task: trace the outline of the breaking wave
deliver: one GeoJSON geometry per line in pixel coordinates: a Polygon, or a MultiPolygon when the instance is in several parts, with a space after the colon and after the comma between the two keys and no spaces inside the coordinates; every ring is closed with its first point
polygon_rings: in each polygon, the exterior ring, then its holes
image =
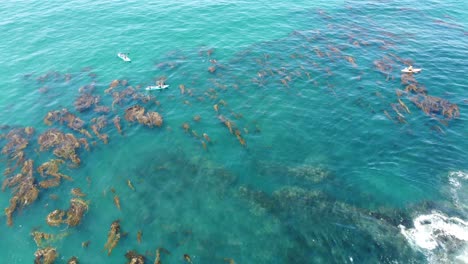
{"type": "Polygon", "coordinates": [[[461,217],[466,218],[467,208],[466,183],[468,180],[468,173],[459,171],[449,173],[449,179],[451,197],[453,205],[462,217],[449,216],[439,211],[433,211],[428,214],[418,215],[413,221],[413,227],[410,228],[400,225],[400,230],[403,235],[413,247],[425,254],[430,263],[468,263],[468,222],[461,217]]]}

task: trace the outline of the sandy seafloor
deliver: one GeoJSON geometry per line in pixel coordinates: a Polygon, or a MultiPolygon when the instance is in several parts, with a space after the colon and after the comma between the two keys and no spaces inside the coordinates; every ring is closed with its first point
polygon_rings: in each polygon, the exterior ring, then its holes
{"type": "MultiPolygon", "coordinates": [[[[55,263],[65,263],[74,255],[83,263],[125,263],[125,253],[132,250],[146,257],[146,263],[154,263],[156,248],[163,248],[160,263],[184,263],[184,253],[195,263],[365,263],[468,263],[467,183],[468,179],[468,84],[467,5],[465,1],[232,1],[28,1],[6,1],[0,3],[0,49],[2,53],[0,80],[1,170],[15,168],[3,177],[6,182],[20,172],[25,161],[33,160],[32,187],[40,191],[35,202],[21,200],[12,215],[12,226],[7,226],[7,217],[2,215],[0,229],[0,263],[32,263],[36,250],[51,247],[59,254],[55,263]],[[40,188],[45,179],[36,168],[54,157],[54,147],[41,150],[39,140],[51,128],[88,140],[90,150],[85,150],[83,144],[75,150],[81,161],[79,165],[65,158],[58,170],[74,180],[62,179],[58,187],[40,188]],[[48,226],[46,216],[56,209],[69,210],[72,188],[80,188],[88,207],[78,226],[48,226]],[[126,110],[135,104],[162,115],[163,124],[152,128],[125,119],[126,110]],[[44,122],[47,112],[65,110],[84,121],[83,128],[90,132],[91,138],[67,126],[67,121],[44,122]],[[109,257],[104,248],[111,224],[120,219],[121,237],[109,257]],[[75,101],[84,94],[100,101],[86,109],[77,109],[75,101]],[[167,90],[147,92],[143,88],[162,78],[170,85],[167,90]],[[410,64],[423,69],[410,80],[399,71],[410,64]],[[91,131],[97,120],[105,121],[99,133],[108,135],[107,145],[91,131]],[[49,234],[53,237],[37,245],[30,234],[35,231],[49,234]],[[17,137],[27,139],[26,148],[7,146],[17,137]],[[119,52],[129,53],[132,63],[125,63],[115,55],[119,52]],[[122,135],[112,123],[116,115],[121,118],[122,135]],[[109,107],[109,113],[96,113],[97,105],[109,107]],[[132,91],[131,95],[116,101],[121,91],[132,91]],[[25,127],[34,127],[34,133],[27,136],[25,127]],[[112,91],[105,92],[114,80],[118,81],[112,91]],[[113,203],[118,196],[121,210],[113,203]]],[[[0,206],[5,209],[21,192],[22,182],[6,188],[0,195],[0,206]]]]}

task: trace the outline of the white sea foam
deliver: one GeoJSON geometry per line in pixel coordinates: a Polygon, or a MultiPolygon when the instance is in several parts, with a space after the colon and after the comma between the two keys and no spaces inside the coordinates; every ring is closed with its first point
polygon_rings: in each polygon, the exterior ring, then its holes
{"type": "MultiPolygon", "coordinates": [[[[460,217],[451,217],[437,211],[434,211],[429,214],[418,215],[413,221],[414,227],[410,228],[400,225],[401,232],[412,246],[425,254],[430,263],[468,263],[468,222],[460,217]]],[[[450,192],[454,206],[459,210],[461,216],[467,216],[467,200],[466,191],[468,179],[468,173],[459,171],[449,173],[450,192]]]]}
{"type": "Polygon", "coordinates": [[[399,226],[402,234],[404,235],[411,245],[426,254],[430,262],[438,263],[443,262],[450,262],[457,259],[463,263],[468,263],[467,253],[468,247],[468,222],[456,217],[449,217],[439,212],[435,212],[425,215],[420,215],[413,220],[414,228],[407,228],[402,225],[399,226]]]}
{"type": "Polygon", "coordinates": [[[466,183],[468,182],[468,173],[460,171],[453,171],[455,172],[450,172],[449,175],[448,180],[451,188],[450,189],[451,194],[454,205],[458,208],[462,210],[466,213],[468,209],[468,200],[466,183]]]}

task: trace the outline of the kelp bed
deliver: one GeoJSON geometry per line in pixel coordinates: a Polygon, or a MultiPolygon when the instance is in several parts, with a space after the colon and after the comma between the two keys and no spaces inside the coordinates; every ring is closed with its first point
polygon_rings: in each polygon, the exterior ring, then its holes
{"type": "MultiPolygon", "coordinates": [[[[386,89],[387,95],[375,91],[373,99],[387,102],[376,108],[365,102],[362,106],[365,111],[371,109],[372,114],[385,116],[397,125],[407,124],[407,115],[425,115],[438,123],[430,125],[432,130],[442,134],[448,123],[461,115],[457,104],[431,94],[431,88],[417,82],[417,75],[400,73],[400,68],[415,63],[411,58],[403,58],[398,55],[398,39],[414,37],[398,35],[375,26],[366,28],[357,25],[333,24],[333,17],[323,11],[315,13],[322,19],[330,22],[327,30],[295,31],[285,38],[271,42],[257,44],[235,55],[228,63],[218,59],[214,48],[200,50],[195,54],[184,54],[178,51],[168,54],[165,61],[157,65],[158,70],[168,73],[177,73],[186,56],[201,57],[208,63],[200,66],[193,76],[206,76],[197,80],[202,85],[191,88],[191,84],[170,84],[180,90],[176,102],[188,106],[195,104],[211,109],[211,116],[201,116],[197,113],[186,112],[187,119],[177,129],[183,130],[203,151],[209,151],[211,144],[223,144],[223,142],[212,140],[206,131],[200,130],[200,121],[206,118],[218,120],[218,128],[238,143],[239,151],[247,151],[256,145],[249,145],[249,136],[261,134],[263,129],[235,110],[238,106],[231,106],[228,97],[244,96],[248,89],[254,89],[258,93],[274,91],[289,93],[307,89],[321,89],[332,97],[347,92],[346,87],[338,87],[334,85],[342,77],[339,72],[345,69],[352,74],[352,82],[358,85],[366,70],[382,75],[382,81],[398,89],[386,89]],[[357,55],[367,50],[379,51],[379,56],[372,61],[363,60],[357,55]],[[243,65],[244,72],[233,71],[239,64],[243,65]],[[265,53],[265,44],[272,53],[265,53]]],[[[63,181],[78,180],[61,172],[63,167],[79,170],[82,162],[81,155],[86,152],[93,152],[94,147],[110,144],[136,125],[166,133],[172,133],[164,127],[164,112],[160,112],[162,102],[153,94],[144,92],[141,86],[124,79],[111,80],[104,88],[91,69],[84,69],[79,75],[88,74],[90,82],[79,87],[69,87],[78,91],[75,101],[70,103],[74,107],[50,110],[44,117],[43,122],[48,128],[43,131],[33,127],[2,126],[1,134],[2,150],[6,163],[2,190],[11,192],[9,206],[5,208],[6,224],[13,228],[16,213],[33,205],[40,195],[46,197],[50,188],[60,188],[63,181]],[[46,156],[48,161],[40,163],[46,156]],[[91,113],[98,117],[89,118],[91,113]]],[[[326,193],[293,186],[286,186],[270,194],[246,185],[240,185],[231,193],[246,202],[254,214],[270,214],[273,218],[286,222],[285,226],[299,239],[285,258],[292,263],[301,263],[310,256],[304,253],[314,247],[315,242],[308,239],[315,231],[300,222],[291,221],[291,216],[299,215],[313,219],[318,215],[325,215],[331,219],[345,218],[359,228],[365,229],[363,225],[380,226],[387,234],[398,233],[398,224],[411,225],[409,216],[397,211],[371,211],[354,207],[348,204],[331,199],[326,193]],[[367,217],[367,221],[357,220],[367,217]]],[[[55,209],[50,212],[45,220],[48,225],[57,228],[57,234],[49,234],[35,230],[31,233],[38,247],[34,255],[34,263],[54,263],[59,253],[51,244],[69,234],[58,231],[60,226],[75,228],[92,208],[92,201],[86,200],[86,191],[74,187],[69,208],[55,209]]],[[[363,235],[370,241],[368,245],[352,244],[352,234],[347,234],[343,239],[335,242],[341,247],[367,247],[375,251],[379,260],[385,260],[384,251],[396,252],[397,259],[404,259],[410,255],[407,246],[393,245],[369,231],[363,235]]],[[[311,165],[286,168],[277,167],[275,171],[313,185],[330,181],[331,173],[323,168],[311,165]]],[[[38,85],[38,91],[46,96],[50,89],[45,83],[73,84],[74,74],[50,72],[35,78],[28,74],[27,79],[38,85]]],[[[110,224],[104,249],[109,256],[119,242],[135,232],[139,244],[142,238],[143,230],[123,232],[118,218],[110,224]]],[[[146,257],[130,249],[124,254],[129,263],[144,263],[147,256],[155,256],[155,263],[161,263],[165,255],[170,255],[170,251],[162,247],[155,247],[146,257]]],[[[120,198],[113,189],[116,210],[122,210],[120,198]]],[[[222,185],[234,181],[227,176],[217,182],[222,185]]],[[[227,263],[235,263],[234,256],[220,259],[227,263]]],[[[179,259],[192,263],[192,258],[186,254],[179,259]]],[[[314,252],[319,256],[334,255],[329,252],[314,252]]],[[[67,263],[78,263],[78,258],[72,256],[67,263]]],[[[131,181],[127,180],[128,187],[138,193],[131,181]]],[[[157,80],[167,79],[165,76],[156,76],[157,80]]],[[[89,244],[83,241],[83,248],[89,244]]]]}

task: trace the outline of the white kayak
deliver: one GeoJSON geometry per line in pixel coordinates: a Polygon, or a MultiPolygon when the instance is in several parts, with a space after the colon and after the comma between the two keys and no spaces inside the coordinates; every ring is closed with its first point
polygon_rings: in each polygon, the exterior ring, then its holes
{"type": "Polygon", "coordinates": [[[410,69],[407,67],[403,69],[402,68],[401,72],[406,73],[419,73],[419,72],[423,70],[421,68],[417,69],[416,68],[410,69]]]}
{"type": "Polygon", "coordinates": [[[128,56],[127,54],[123,53],[118,53],[117,56],[123,60],[127,62],[130,62],[131,60],[128,56]]]}
{"type": "Polygon", "coordinates": [[[147,90],[160,90],[165,89],[169,87],[169,85],[157,85],[153,86],[148,86],[144,89],[147,90]]]}

